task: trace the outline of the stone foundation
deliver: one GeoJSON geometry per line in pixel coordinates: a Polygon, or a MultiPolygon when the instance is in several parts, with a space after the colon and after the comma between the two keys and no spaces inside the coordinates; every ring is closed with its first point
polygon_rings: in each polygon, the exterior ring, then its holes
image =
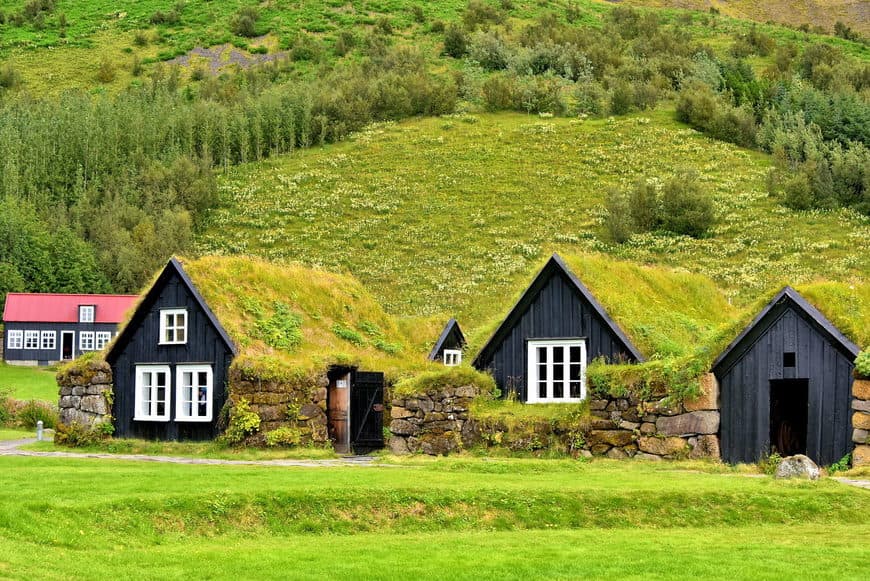
{"type": "Polygon", "coordinates": [[[870,466],[870,379],[857,379],[853,381],[852,392],[853,397],[852,402],[852,440],[855,445],[852,460],[853,466],[870,466]]]}
{"type": "Polygon", "coordinates": [[[444,454],[479,444],[508,447],[513,450],[535,450],[557,443],[579,454],[605,456],[612,458],[636,457],[650,459],[671,458],[720,458],[718,433],[720,417],[718,399],[718,384],[713,374],[705,374],[701,379],[702,395],[694,401],[669,406],[666,400],[640,401],[635,397],[594,399],[589,400],[591,419],[579,434],[576,428],[560,428],[543,421],[529,427],[528,433],[514,438],[506,426],[492,425],[484,426],[469,416],[469,404],[480,392],[473,386],[451,388],[407,398],[394,398],[392,404],[390,430],[392,434],[389,445],[392,453],[401,454],[420,452],[433,455],[444,454]]]}
{"type": "Polygon", "coordinates": [[[85,362],[72,364],[58,372],[56,377],[59,388],[59,422],[70,426],[75,423],[88,427],[104,421],[111,421],[111,401],[113,386],[112,370],[106,361],[94,359],[85,362]]]}

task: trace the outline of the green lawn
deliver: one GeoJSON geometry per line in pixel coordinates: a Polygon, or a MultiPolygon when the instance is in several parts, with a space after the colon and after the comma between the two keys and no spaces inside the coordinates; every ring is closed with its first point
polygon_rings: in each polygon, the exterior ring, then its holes
{"type": "Polygon", "coordinates": [[[21,400],[29,400],[33,399],[54,402],[58,401],[58,387],[55,380],[55,371],[43,368],[16,366],[0,363],[0,392],[4,392],[11,397],[21,400]]]}
{"type": "Polygon", "coordinates": [[[30,438],[35,437],[35,430],[26,430],[14,429],[0,428],[0,440],[16,440],[26,438],[30,438]]]}
{"type": "Polygon", "coordinates": [[[767,477],[751,477],[721,465],[554,460],[412,459],[381,467],[311,468],[275,468],[248,466],[193,466],[78,459],[2,457],[0,469],[0,578],[111,578],[135,569],[141,578],[392,578],[614,578],[783,578],[799,570],[804,578],[859,579],[865,572],[870,493],[825,479],[816,483],[775,481],[767,477]]]}

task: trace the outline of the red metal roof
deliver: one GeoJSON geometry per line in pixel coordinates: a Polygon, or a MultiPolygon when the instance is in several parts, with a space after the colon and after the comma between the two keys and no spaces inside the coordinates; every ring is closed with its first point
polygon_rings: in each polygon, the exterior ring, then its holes
{"type": "Polygon", "coordinates": [[[120,323],[124,318],[125,313],[132,307],[139,295],[99,295],[77,294],[25,293],[7,293],[3,317],[3,322],[47,322],[78,323],[78,306],[83,305],[95,305],[95,323],[120,323]]]}

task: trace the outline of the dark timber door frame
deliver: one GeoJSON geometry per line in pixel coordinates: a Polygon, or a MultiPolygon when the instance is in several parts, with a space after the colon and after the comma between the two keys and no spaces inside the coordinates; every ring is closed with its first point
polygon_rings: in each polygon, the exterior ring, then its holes
{"type": "Polygon", "coordinates": [[[329,386],[327,394],[328,424],[328,431],[336,452],[363,454],[384,447],[383,426],[383,416],[384,378],[383,373],[359,371],[354,368],[342,367],[334,367],[328,371],[329,386]]]}
{"type": "Polygon", "coordinates": [[[60,344],[60,360],[62,361],[75,359],[75,331],[61,331],[60,344]],[[69,339],[69,345],[67,348],[67,339],[69,339]]]}
{"type": "Polygon", "coordinates": [[[328,430],[329,436],[332,440],[335,451],[339,453],[350,453],[350,394],[352,383],[353,370],[349,368],[333,368],[328,372],[329,384],[327,395],[327,408],[328,430]]]}
{"type": "Polygon", "coordinates": [[[781,379],[770,381],[769,422],[771,453],[775,451],[782,456],[789,456],[797,454],[807,454],[807,448],[809,433],[809,379],[781,379]]]}

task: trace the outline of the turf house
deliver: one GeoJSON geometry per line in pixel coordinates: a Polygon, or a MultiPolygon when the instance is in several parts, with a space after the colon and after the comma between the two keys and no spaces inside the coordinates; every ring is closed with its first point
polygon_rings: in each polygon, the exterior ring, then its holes
{"type": "Polygon", "coordinates": [[[791,287],[785,287],[758,314],[753,320],[714,362],[713,369],[721,388],[721,444],[723,461],[732,462],[753,462],[773,451],[784,456],[804,454],[821,464],[834,463],[852,450],[851,408],[854,361],[860,350],[816,308],[791,287]]]}
{"type": "Polygon", "coordinates": [[[429,354],[428,359],[431,361],[439,361],[448,366],[456,366],[461,364],[463,352],[467,344],[466,339],[458,323],[455,318],[451,318],[445,326],[443,330],[429,354]]]}
{"type": "Polygon", "coordinates": [[[5,335],[3,357],[6,363],[24,365],[47,365],[61,361],[71,360],[85,353],[102,350],[115,335],[119,324],[136,299],[136,295],[106,295],[27,293],[9,293],[6,298],[3,316],[5,335]]]}

